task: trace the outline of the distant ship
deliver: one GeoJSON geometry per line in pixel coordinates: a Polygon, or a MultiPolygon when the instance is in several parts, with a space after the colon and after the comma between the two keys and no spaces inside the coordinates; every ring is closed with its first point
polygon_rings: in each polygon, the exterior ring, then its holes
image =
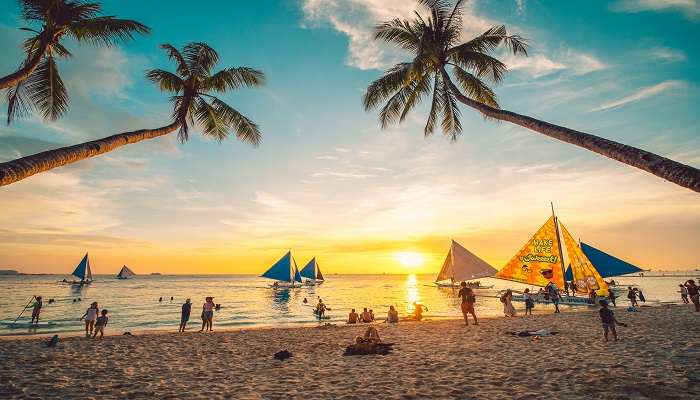
{"type": "Polygon", "coordinates": [[[161,273],[157,272],[152,272],[154,273],[150,273],[150,275],[159,276],[157,275],[162,275],[161,273]]]}

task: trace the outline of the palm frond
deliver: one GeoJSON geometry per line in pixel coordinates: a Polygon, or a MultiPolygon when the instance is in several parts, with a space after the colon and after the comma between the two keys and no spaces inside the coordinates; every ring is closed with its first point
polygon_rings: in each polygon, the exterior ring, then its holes
{"type": "Polygon", "coordinates": [[[420,43],[420,32],[415,29],[409,21],[402,20],[397,18],[393,20],[384,22],[375,26],[374,31],[374,40],[382,40],[388,43],[393,43],[406,50],[413,51],[417,49],[420,43]]]}
{"type": "Polygon", "coordinates": [[[194,117],[201,128],[204,135],[212,137],[219,141],[223,140],[228,134],[228,127],[221,117],[217,110],[209,104],[201,97],[197,97],[195,100],[195,105],[194,117]]]}
{"type": "Polygon", "coordinates": [[[169,92],[178,93],[184,89],[184,81],[179,77],[171,72],[160,69],[153,69],[146,72],[146,77],[152,82],[158,85],[161,91],[165,91],[169,92]]]}
{"type": "Polygon", "coordinates": [[[467,50],[451,52],[449,56],[451,60],[461,67],[467,70],[473,71],[474,75],[480,78],[486,78],[497,83],[502,81],[504,75],[507,70],[507,66],[499,60],[487,54],[479,52],[467,50]]]}
{"type": "Polygon", "coordinates": [[[94,18],[79,20],[70,24],[68,28],[70,35],[78,41],[91,43],[95,45],[111,45],[118,41],[123,41],[132,40],[135,34],[140,34],[144,35],[150,33],[150,28],[143,24],[137,21],[125,19],[118,19],[111,16],[103,16],[94,18]]]}
{"type": "Polygon", "coordinates": [[[499,108],[499,105],[496,99],[496,95],[488,85],[472,74],[457,66],[453,66],[453,72],[459,84],[466,95],[468,97],[472,99],[495,108],[499,108]]]}
{"type": "Polygon", "coordinates": [[[50,2],[43,0],[20,0],[22,18],[28,21],[43,21],[50,5],[50,2]]]}
{"type": "Polygon", "coordinates": [[[213,90],[221,92],[242,87],[254,87],[263,85],[265,82],[265,76],[263,72],[252,68],[244,67],[239,67],[235,68],[228,68],[220,71],[215,74],[204,79],[200,86],[200,90],[206,91],[213,90]]]}
{"type": "Polygon", "coordinates": [[[428,94],[431,90],[431,74],[425,72],[421,77],[416,80],[415,85],[413,85],[412,91],[406,99],[403,108],[403,110],[399,118],[399,122],[403,122],[408,114],[414,107],[420,103],[424,96],[428,94]]]}
{"type": "Polygon", "coordinates": [[[162,44],[160,47],[165,50],[171,60],[174,60],[176,64],[176,71],[181,77],[186,78],[190,76],[190,70],[188,65],[186,61],[178,49],[173,46],[169,44],[162,44]]]}
{"type": "Polygon", "coordinates": [[[224,102],[215,97],[211,104],[225,124],[235,131],[237,138],[242,141],[257,146],[261,141],[262,135],[259,129],[258,125],[224,102]]]}
{"type": "Polygon", "coordinates": [[[48,1],[52,3],[52,8],[49,9],[49,14],[55,21],[57,25],[67,25],[79,21],[86,20],[97,17],[103,9],[99,3],[92,3],[81,0],[48,1]]]}
{"type": "Polygon", "coordinates": [[[433,86],[433,92],[431,105],[430,109],[424,130],[424,135],[428,136],[433,134],[437,119],[439,114],[441,114],[443,109],[444,105],[442,101],[442,96],[441,91],[444,90],[443,85],[441,81],[441,77],[439,74],[435,74],[433,86]]]}
{"type": "Polygon", "coordinates": [[[384,100],[389,97],[402,87],[403,87],[411,71],[412,63],[400,63],[385,72],[383,76],[371,83],[363,97],[363,103],[365,110],[370,110],[378,106],[384,100]]]}
{"type": "Polygon", "coordinates": [[[33,108],[33,105],[30,98],[29,99],[25,88],[26,80],[19,82],[16,86],[8,88],[6,95],[8,105],[7,114],[7,122],[8,126],[14,120],[28,116],[33,108]]]}
{"type": "Polygon", "coordinates": [[[442,111],[442,119],[441,123],[442,129],[445,134],[450,136],[454,142],[462,131],[460,119],[460,112],[454,95],[444,84],[441,93],[442,101],[444,106],[442,111]]]}
{"type": "Polygon", "coordinates": [[[51,47],[51,53],[59,57],[66,58],[72,57],[72,53],[60,43],[56,42],[58,43],[54,43],[51,47]]]}
{"type": "Polygon", "coordinates": [[[42,61],[26,81],[26,92],[32,103],[45,119],[50,120],[55,120],[59,118],[67,111],[69,98],[62,80],[59,75],[56,63],[53,56],[49,55],[42,61]]]}
{"type": "Polygon", "coordinates": [[[173,104],[173,111],[172,116],[173,120],[179,124],[178,140],[183,143],[187,141],[189,137],[189,125],[194,124],[194,115],[196,111],[196,106],[193,98],[182,95],[177,95],[175,96],[171,96],[170,100],[173,104]]]}
{"type": "Polygon", "coordinates": [[[193,43],[186,44],[182,50],[182,54],[192,74],[201,78],[208,76],[214,65],[218,62],[219,58],[218,53],[212,48],[205,43],[201,42],[193,42],[193,43]]]}

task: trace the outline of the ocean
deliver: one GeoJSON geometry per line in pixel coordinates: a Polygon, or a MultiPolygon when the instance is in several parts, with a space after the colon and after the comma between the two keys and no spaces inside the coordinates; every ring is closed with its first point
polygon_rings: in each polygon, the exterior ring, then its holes
{"type": "MultiPolygon", "coordinates": [[[[414,301],[427,306],[425,317],[429,319],[461,317],[456,290],[438,288],[432,285],[433,275],[329,275],[323,285],[283,290],[268,288],[270,281],[252,275],[163,275],[159,276],[139,275],[127,280],[119,280],[111,276],[95,275],[94,284],[80,289],[60,282],[62,275],[0,275],[0,335],[43,334],[58,332],[80,332],[84,325],[79,319],[92,301],[97,301],[100,308],[109,310],[110,321],[106,331],[113,333],[153,329],[178,330],[181,304],[188,298],[192,299],[193,306],[189,329],[198,329],[201,325],[200,313],[205,296],[212,296],[221,309],[214,314],[214,329],[275,326],[313,325],[320,323],[314,318],[313,307],[319,296],[330,309],[327,314],[331,318],[322,322],[343,323],[352,307],[359,312],[365,307],[373,310],[377,319],[384,319],[390,305],[394,305],[402,316],[412,312],[414,301]],[[34,295],[43,295],[44,307],[41,314],[41,322],[48,323],[35,328],[9,326],[34,295]],[[309,304],[302,303],[305,297],[309,304]],[[48,305],[49,299],[56,301],[48,305]]],[[[642,288],[648,304],[679,301],[678,284],[700,273],[694,272],[691,276],[675,277],[621,277],[617,280],[626,285],[636,285],[642,288]]],[[[511,282],[488,278],[480,280],[483,285],[495,285],[494,289],[477,291],[476,311],[478,316],[502,316],[502,305],[497,297],[498,290],[507,289],[522,290],[527,286],[511,282]]],[[[28,322],[31,314],[29,308],[19,321],[28,322]]],[[[536,311],[547,310],[552,306],[537,304],[536,311]]],[[[621,298],[618,303],[627,304],[626,299],[621,298]]],[[[523,308],[522,304],[515,303],[516,308],[523,308]]]]}

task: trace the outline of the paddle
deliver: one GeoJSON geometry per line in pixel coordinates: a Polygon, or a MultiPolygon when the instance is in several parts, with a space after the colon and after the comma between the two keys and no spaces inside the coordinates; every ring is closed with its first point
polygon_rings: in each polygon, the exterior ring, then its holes
{"type": "Polygon", "coordinates": [[[13,322],[14,325],[17,321],[22,315],[24,313],[31,303],[35,298],[34,294],[29,301],[25,306],[21,312],[13,322]]]}

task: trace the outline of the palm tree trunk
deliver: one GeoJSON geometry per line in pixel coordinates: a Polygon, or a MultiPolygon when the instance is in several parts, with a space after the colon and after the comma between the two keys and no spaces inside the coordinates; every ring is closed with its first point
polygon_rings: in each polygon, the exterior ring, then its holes
{"type": "Polygon", "coordinates": [[[41,40],[39,48],[27,62],[23,64],[21,68],[14,72],[4,77],[0,78],[0,90],[3,89],[15,86],[30,76],[39,64],[45,53],[48,48],[49,42],[45,40],[41,40]]]}
{"type": "Polygon", "coordinates": [[[700,193],[700,170],[653,153],[590,134],[578,131],[505,110],[494,108],[464,96],[450,78],[444,68],[441,72],[443,79],[460,102],[479,111],[486,116],[518,125],[556,139],[575,145],[648,172],[661,178],[700,193]]]}
{"type": "Polygon", "coordinates": [[[104,138],[79,144],[46,151],[7,162],[0,163],[0,187],[19,181],[35,174],[105,153],[122,146],[165,135],[174,131],[180,127],[179,123],[173,123],[167,126],[155,129],[145,129],[117,134],[104,138]]]}

